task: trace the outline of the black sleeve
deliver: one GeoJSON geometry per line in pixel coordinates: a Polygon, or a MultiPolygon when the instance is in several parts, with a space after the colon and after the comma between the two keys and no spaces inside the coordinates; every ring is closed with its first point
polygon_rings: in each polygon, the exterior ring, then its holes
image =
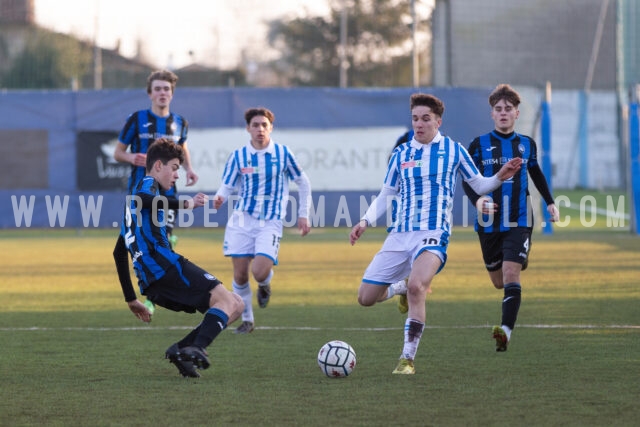
{"type": "Polygon", "coordinates": [[[129,302],[137,299],[131,279],[129,268],[129,255],[122,235],[119,235],[116,245],[113,252],[113,255],[119,279],[126,302],[129,302]]]}
{"type": "Polygon", "coordinates": [[[475,207],[476,203],[481,196],[476,193],[471,187],[471,186],[464,181],[462,181],[462,186],[465,193],[469,199],[472,205],[475,207]]]}
{"type": "Polygon", "coordinates": [[[549,188],[545,177],[539,165],[528,167],[528,171],[535,186],[544,200],[547,205],[555,204],[554,199],[549,188]]]}
{"type": "MultiPolygon", "coordinates": [[[[137,195],[140,199],[142,203],[142,208],[152,209],[154,205],[154,199],[157,197],[162,197],[166,199],[168,203],[167,208],[176,210],[183,209],[183,205],[180,200],[173,196],[155,196],[150,194],[144,193],[138,193],[137,195]]],[[[161,203],[156,202],[156,206],[160,206],[161,203]]]]}

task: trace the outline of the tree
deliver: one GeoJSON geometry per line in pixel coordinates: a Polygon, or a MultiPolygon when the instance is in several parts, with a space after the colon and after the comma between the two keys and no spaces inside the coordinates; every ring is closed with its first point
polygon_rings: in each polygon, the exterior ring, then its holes
{"type": "Polygon", "coordinates": [[[287,20],[274,20],[269,22],[268,43],[280,53],[280,57],[270,62],[270,66],[278,77],[280,85],[309,86],[338,86],[340,66],[340,23],[343,3],[347,10],[347,27],[346,58],[349,64],[348,75],[348,85],[358,87],[381,86],[399,86],[411,84],[411,27],[410,2],[405,0],[331,0],[329,17],[310,17],[287,20]]]}
{"type": "Polygon", "coordinates": [[[69,88],[73,80],[78,80],[87,70],[91,61],[91,52],[90,48],[71,38],[59,35],[54,35],[50,33],[36,32],[30,36],[23,51],[16,57],[11,66],[2,77],[2,86],[6,88],[35,89],[42,89],[69,88]]]}

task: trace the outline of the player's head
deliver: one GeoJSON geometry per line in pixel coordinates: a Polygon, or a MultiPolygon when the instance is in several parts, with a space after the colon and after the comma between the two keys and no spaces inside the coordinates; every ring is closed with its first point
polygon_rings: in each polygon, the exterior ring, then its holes
{"type": "Polygon", "coordinates": [[[445,109],[444,104],[440,99],[430,94],[420,93],[416,93],[411,95],[410,102],[410,108],[412,112],[416,106],[424,106],[429,108],[433,114],[442,117],[445,109]]]}
{"type": "Polygon", "coordinates": [[[267,147],[271,141],[270,136],[273,129],[274,114],[266,108],[262,107],[252,108],[245,111],[245,119],[247,124],[246,128],[251,137],[251,145],[257,149],[263,149],[267,147]]]}
{"type": "Polygon", "coordinates": [[[506,84],[499,84],[491,93],[488,100],[491,107],[493,107],[501,100],[506,101],[512,105],[517,108],[521,101],[518,92],[513,89],[510,85],[506,84]]]}
{"type": "Polygon", "coordinates": [[[489,96],[489,103],[491,106],[491,117],[494,122],[496,130],[505,134],[508,134],[514,131],[515,123],[519,116],[519,111],[518,107],[520,103],[520,95],[512,88],[507,84],[499,84],[489,96]]]}
{"type": "Polygon", "coordinates": [[[438,130],[442,122],[442,115],[444,112],[444,103],[438,98],[429,94],[417,93],[412,95],[410,99],[412,126],[414,131],[414,139],[422,144],[426,144],[432,141],[438,133],[438,130]]]}
{"type": "Polygon", "coordinates": [[[153,81],[159,81],[168,82],[170,86],[172,95],[174,91],[178,80],[178,76],[174,73],[168,70],[158,70],[152,72],[147,79],[147,93],[151,94],[153,90],[153,81]]]}
{"type": "Polygon", "coordinates": [[[250,108],[245,111],[244,116],[247,126],[249,126],[253,117],[260,116],[264,117],[273,125],[275,118],[273,112],[266,108],[262,107],[258,107],[256,108],[250,108]]]}
{"type": "Polygon", "coordinates": [[[184,152],[181,146],[175,143],[171,140],[167,138],[157,138],[149,147],[147,151],[146,164],[146,173],[152,176],[157,180],[161,187],[165,190],[172,188],[178,178],[178,171],[184,160],[184,152]]]}

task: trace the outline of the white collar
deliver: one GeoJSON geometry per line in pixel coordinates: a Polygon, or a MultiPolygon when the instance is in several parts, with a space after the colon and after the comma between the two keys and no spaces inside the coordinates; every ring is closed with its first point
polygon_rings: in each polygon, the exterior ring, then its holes
{"type": "Polygon", "coordinates": [[[248,141],[247,145],[250,153],[254,154],[259,153],[268,153],[273,154],[275,151],[275,143],[273,139],[274,138],[271,138],[269,143],[266,148],[261,149],[257,149],[251,144],[251,140],[248,141]]]}
{"type": "Polygon", "coordinates": [[[417,149],[421,149],[434,143],[439,143],[442,139],[443,137],[439,131],[438,131],[436,135],[434,137],[429,143],[425,144],[419,142],[415,139],[415,135],[414,137],[411,141],[410,143],[412,148],[417,149]]]}

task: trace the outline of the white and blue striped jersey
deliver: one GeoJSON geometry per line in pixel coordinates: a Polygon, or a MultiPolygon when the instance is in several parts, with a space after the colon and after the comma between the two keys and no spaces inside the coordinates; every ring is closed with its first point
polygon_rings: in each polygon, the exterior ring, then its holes
{"type": "Polygon", "coordinates": [[[390,227],[389,231],[404,232],[422,230],[443,230],[450,233],[452,208],[457,175],[458,171],[464,180],[477,181],[480,173],[463,145],[439,133],[430,144],[422,144],[413,139],[409,143],[398,146],[392,154],[384,181],[384,186],[399,196],[395,221],[390,227]]]}
{"type": "Polygon", "coordinates": [[[287,146],[278,144],[272,140],[265,149],[258,150],[253,147],[250,142],[243,147],[235,150],[228,159],[222,175],[222,187],[217,192],[226,198],[239,184],[239,199],[234,209],[240,211],[245,211],[255,218],[268,220],[285,218],[289,195],[289,180],[293,180],[299,186],[300,204],[297,214],[301,217],[308,217],[310,198],[310,185],[307,176],[297,163],[293,154],[287,146]]]}

